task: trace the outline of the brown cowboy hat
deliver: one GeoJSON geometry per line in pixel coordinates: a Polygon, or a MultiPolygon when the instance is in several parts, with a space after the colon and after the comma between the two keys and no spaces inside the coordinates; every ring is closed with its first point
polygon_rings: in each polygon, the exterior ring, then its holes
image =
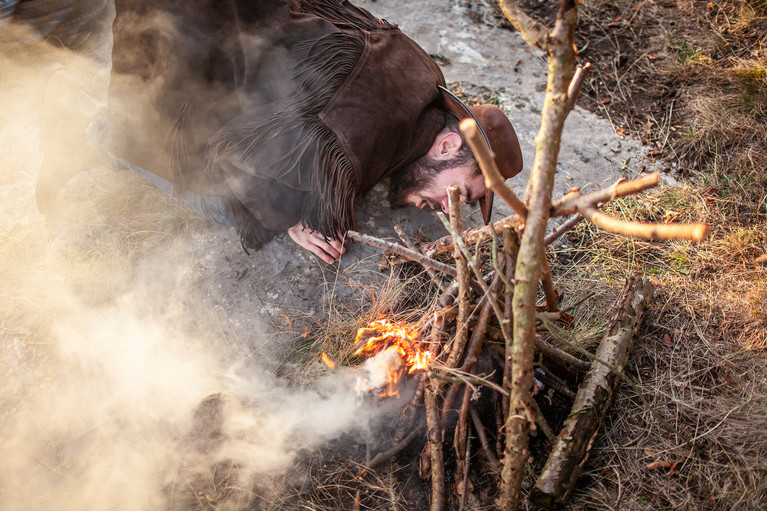
{"type": "MultiPolygon", "coordinates": [[[[456,115],[459,119],[472,118],[476,121],[480,131],[494,154],[496,164],[505,180],[515,176],[522,170],[523,161],[518,140],[512,125],[502,110],[493,105],[485,104],[469,107],[446,88],[438,86],[441,92],[446,110],[456,115]]],[[[484,197],[478,200],[486,226],[490,221],[494,197],[494,193],[488,188],[484,197]]]]}

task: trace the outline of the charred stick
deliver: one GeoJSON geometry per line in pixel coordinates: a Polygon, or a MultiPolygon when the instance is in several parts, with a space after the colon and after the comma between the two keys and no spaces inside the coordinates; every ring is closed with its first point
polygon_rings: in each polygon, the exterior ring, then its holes
{"type": "Polygon", "coordinates": [[[423,399],[424,389],[427,377],[424,371],[419,379],[413,395],[411,399],[403,408],[399,416],[398,425],[392,440],[393,444],[398,444],[408,435],[411,430],[416,414],[416,409],[420,406],[423,399]]]}
{"type": "Polygon", "coordinates": [[[544,246],[548,246],[555,241],[564,234],[572,229],[576,225],[581,222],[584,218],[579,215],[574,215],[569,218],[557,228],[544,238],[544,246]]]}
{"type": "Polygon", "coordinates": [[[549,440],[555,438],[555,434],[543,415],[537,402],[534,398],[532,401],[532,406],[535,414],[535,418],[536,424],[541,430],[544,434],[549,440]]]}
{"type": "Polygon", "coordinates": [[[501,465],[497,458],[492,451],[488,441],[486,432],[476,409],[473,405],[470,405],[469,411],[474,425],[474,428],[477,432],[483,451],[492,470],[499,472],[501,468],[501,465]]]}
{"type": "Polygon", "coordinates": [[[536,362],[536,366],[542,369],[544,373],[543,376],[538,375],[543,381],[543,383],[560,393],[571,399],[575,398],[576,393],[571,390],[565,381],[556,376],[556,375],[541,362],[536,362]]]}
{"type": "MultiPolygon", "coordinates": [[[[405,232],[400,225],[395,225],[394,228],[395,231],[408,248],[418,253],[422,253],[420,251],[411,238],[405,232]]],[[[440,289],[441,293],[446,291],[446,287],[437,273],[430,266],[425,266],[426,271],[432,281],[440,289]]]]}
{"type": "MultiPolygon", "coordinates": [[[[465,453],[464,457],[465,461],[465,467],[463,475],[462,490],[459,501],[459,511],[463,511],[464,509],[469,491],[469,473],[471,453],[471,442],[467,440],[465,447],[465,453]]],[[[471,425],[469,424],[467,428],[467,437],[470,435],[471,425]]]]}
{"type": "Polygon", "coordinates": [[[364,478],[369,470],[371,470],[396,456],[412,442],[418,434],[422,432],[424,426],[423,420],[405,436],[388,449],[379,453],[370,460],[365,468],[360,474],[360,478],[364,478]]]}
{"type": "Polygon", "coordinates": [[[445,394],[441,409],[441,426],[443,429],[447,427],[447,421],[450,415],[450,412],[454,410],[454,403],[458,396],[460,391],[465,384],[464,382],[459,380],[452,383],[445,394]]]}
{"type": "Polygon", "coordinates": [[[544,293],[546,301],[547,309],[550,312],[558,312],[558,302],[559,296],[554,286],[551,274],[551,270],[545,251],[545,244],[541,254],[541,283],[544,293]]]}
{"type": "Polygon", "coordinates": [[[535,336],[535,347],[542,353],[552,358],[554,358],[567,365],[571,365],[578,370],[583,371],[587,371],[591,368],[592,363],[578,358],[552,345],[544,340],[540,336],[535,336]]]}
{"type": "Polygon", "coordinates": [[[359,241],[383,250],[388,250],[393,252],[410,260],[415,261],[426,267],[429,267],[442,272],[455,278],[457,275],[455,269],[446,264],[435,261],[417,251],[412,250],[398,244],[367,235],[354,231],[348,231],[347,235],[354,240],[359,241]]]}
{"type": "Polygon", "coordinates": [[[440,423],[439,412],[437,402],[437,391],[431,382],[427,387],[425,391],[425,400],[427,431],[427,438],[430,452],[431,474],[431,488],[430,511],[444,511],[445,487],[445,479],[442,437],[442,429],[440,423]]]}

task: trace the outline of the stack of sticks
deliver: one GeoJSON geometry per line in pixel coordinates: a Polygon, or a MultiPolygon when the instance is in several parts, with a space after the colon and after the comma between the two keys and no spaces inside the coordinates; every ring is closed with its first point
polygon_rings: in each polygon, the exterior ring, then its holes
{"type": "MultiPolygon", "coordinates": [[[[509,385],[511,361],[505,354],[504,344],[511,339],[512,278],[519,246],[517,235],[512,226],[505,226],[501,232],[502,241],[492,236],[472,252],[464,240],[458,189],[449,189],[450,207],[449,222],[445,220],[452,238],[454,266],[393,248],[401,254],[421,261],[442,291],[436,302],[436,309],[423,317],[419,323],[423,341],[435,357],[429,371],[420,372],[412,399],[403,409],[390,448],[368,461],[368,468],[373,468],[395,456],[427,428],[427,440],[421,459],[421,473],[431,479],[431,510],[445,509],[446,494],[445,467],[445,439],[452,439],[454,451],[450,464],[453,484],[451,493],[457,496],[457,509],[464,509],[472,487],[471,467],[473,443],[471,437],[478,439],[484,465],[494,472],[501,471],[500,452],[503,425],[509,409],[509,385]],[[490,398],[481,400],[490,410],[480,408],[475,398],[484,393],[481,388],[490,388],[490,398]],[[453,284],[445,285],[437,272],[454,278],[453,284]]],[[[556,366],[569,372],[563,379],[546,369],[546,384],[571,400],[575,395],[567,381],[577,381],[591,364],[549,343],[542,334],[535,340],[541,354],[556,361],[556,366]]],[[[557,295],[547,263],[541,279],[546,303],[539,314],[549,321],[571,321],[572,317],[559,311],[557,295]]],[[[394,244],[352,232],[352,238],[392,250],[394,244]]],[[[553,437],[553,432],[537,408],[534,419],[544,433],[553,437]]],[[[414,244],[402,231],[398,230],[409,251],[417,250],[414,244]]]]}

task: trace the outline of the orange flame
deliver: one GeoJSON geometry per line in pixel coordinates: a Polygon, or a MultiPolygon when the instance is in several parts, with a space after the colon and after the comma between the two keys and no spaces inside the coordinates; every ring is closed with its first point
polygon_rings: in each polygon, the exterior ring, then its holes
{"type": "MultiPolygon", "coordinates": [[[[432,353],[420,348],[418,341],[420,335],[418,329],[411,326],[394,324],[384,318],[370,323],[367,327],[359,328],[354,343],[358,343],[367,338],[365,344],[355,351],[354,355],[373,357],[382,352],[386,352],[385,361],[381,362],[385,365],[386,377],[385,388],[381,395],[386,396],[400,396],[396,385],[406,370],[409,375],[417,370],[423,370],[427,368],[433,357],[432,353]]],[[[358,392],[371,389],[358,385],[358,392]]]]}

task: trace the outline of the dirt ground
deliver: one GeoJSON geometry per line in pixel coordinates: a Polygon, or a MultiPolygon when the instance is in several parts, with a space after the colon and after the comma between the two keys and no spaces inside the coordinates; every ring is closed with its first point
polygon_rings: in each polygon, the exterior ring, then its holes
{"type": "MultiPolygon", "coordinates": [[[[394,463],[359,483],[358,464],[398,406],[358,402],[350,390],[353,374],[329,371],[317,361],[320,350],[342,351],[360,322],[410,292],[402,282],[378,270],[379,250],[356,243],[340,263],[329,267],[283,238],[254,254],[243,254],[232,228],[213,225],[183,210],[134,175],[95,164],[63,189],[57,216],[47,221],[36,212],[33,192],[39,164],[37,117],[43,70],[62,56],[38,47],[12,49],[0,56],[2,86],[0,168],[0,269],[0,312],[2,387],[0,430],[0,507],[7,509],[351,509],[357,491],[362,491],[362,509],[420,509],[426,496],[412,466],[394,463]]],[[[626,372],[640,388],[621,386],[572,501],[575,509],[761,509],[767,500],[767,444],[761,432],[767,423],[767,301],[764,264],[755,262],[767,252],[765,185],[767,102],[765,7],[758,2],[596,1],[582,4],[576,47],[594,67],[577,107],[567,122],[554,195],[576,186],[598,185],[659,168],[667,186],[659,193],[613,206],[613,212],[647,220],[706,221],[714,227],[708,244],[652,244],[618,238],[583,225],[549,255],[566,304],[594,289],[596,298],[576,310],[575,338],[594,341],[625,275],[640,272],[652,276],[660,289],[626,372]],[[657,422],[645,402],[673,423],[675,430],[657,422]],[[678,431],[696,439],[696,450],[682,446],[678,431]]],[[[500,18],[496,7],[485,2],[366,0],[357,3],[398,25],[441,63],[448,82],[469,97],[497,102],[511,116],[522,145],[526,172],[509,183],[521,194],[531,165],[545,80],[545,62],[500,18]]],[[[444,235],[441,223],[425,211],[389,212],[379,188],[359,204],[360,231],[395,240],[394,224],[428,240],[444,235]]],[[[529,1],[523,6],[545,21],[555,11],[550,3],[529,1]]],[[[492,494],[472,508],[492,509],[492,494]]],[[[478,212],[465,209],[469,223],[478,223],[478,212]]],[[[508,215],[508,208],[498,207],[494,218],[508,215]]]]}

